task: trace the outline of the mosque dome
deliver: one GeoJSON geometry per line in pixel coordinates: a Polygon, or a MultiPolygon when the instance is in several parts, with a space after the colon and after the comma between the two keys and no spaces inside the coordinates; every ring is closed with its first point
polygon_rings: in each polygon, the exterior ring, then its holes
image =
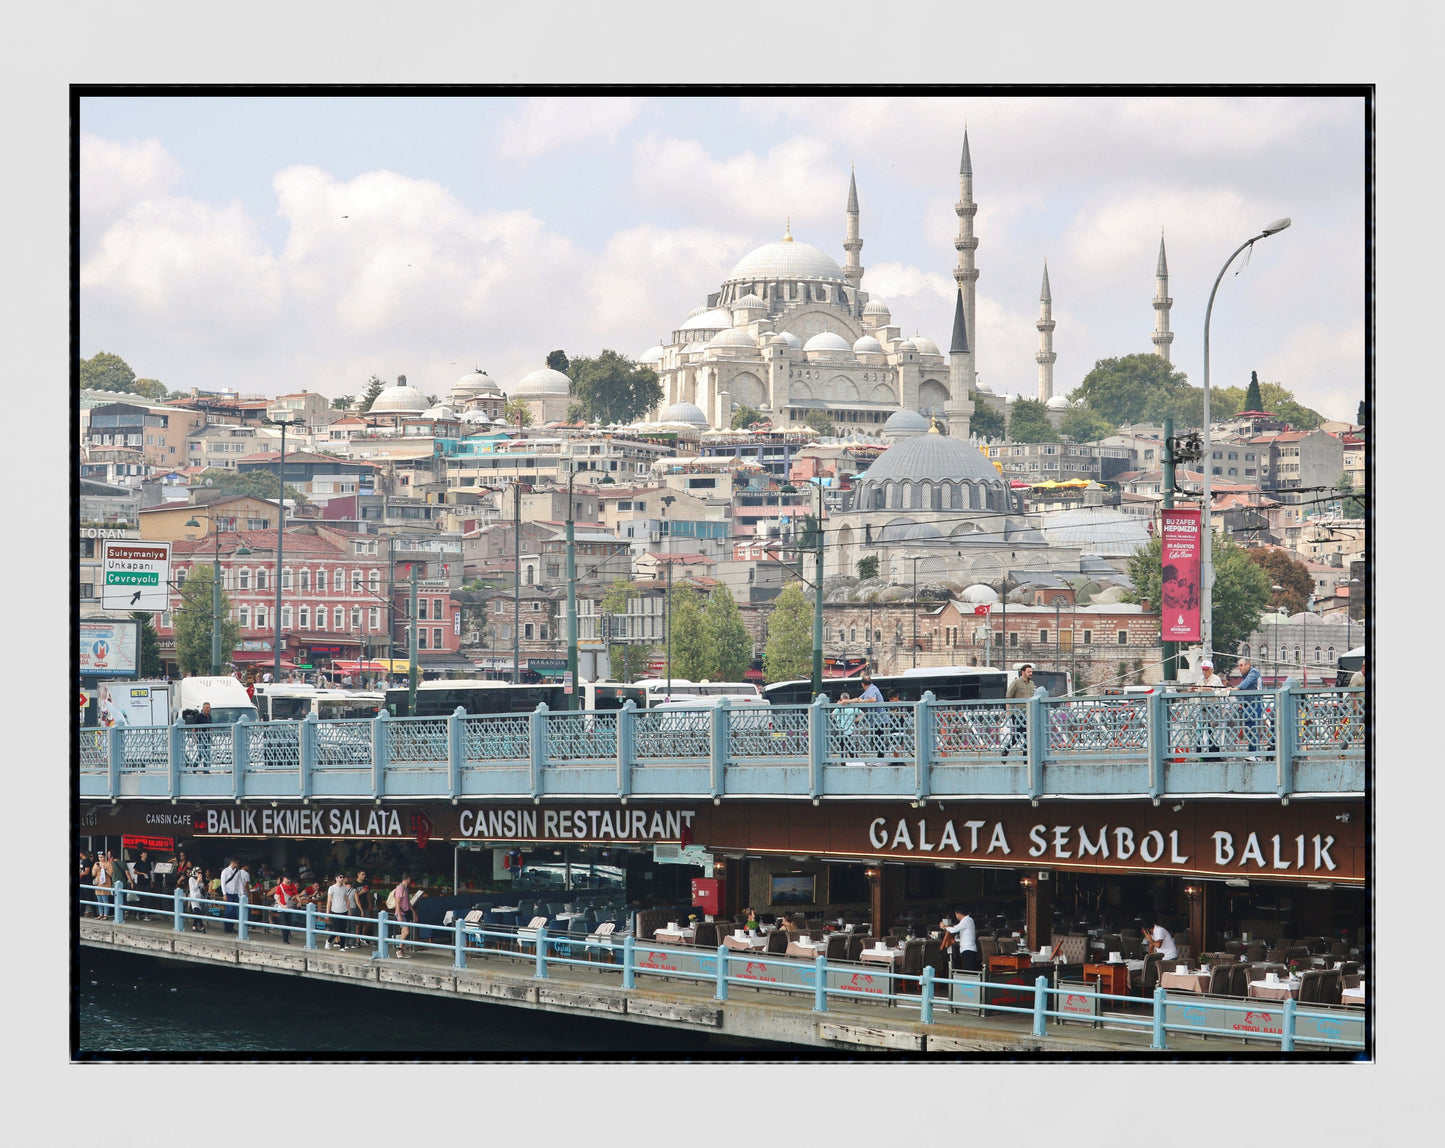
{"type": "Polygon", "coordinates": [[[791,349],[797,350],[802,348],[803,345],[800,339],[793,333],[787,330],[780,332],[783,339],[791,349]]]}
{"type": "Polygon", "coordinates": [[[919,353],[924,354],[937,355],[941,354],[936,344],[925,338],[915,336],[912,341],[919,353]]]}
{"type": "Polygon", "coordinates": [[[848,356],[851,352],[850,344],[846,340],[836,333],[831,331],[824,331],[811,337],[803,346],[803,352],[827,357],[848,356]]]}
{"type": "Polygon", "coordinates": [[[992,395],[994,393],[988,385],[980,380],[976,386],[976,392],[979,393],[992,395]]]}
{"type": "Polygon", "coordinates": [[[904,520],[887,523],[879,533],[879,542],[929,541],[943,538],[942,533],[939,528],[929,523],[922,523],[904,520]]]}
{"type": "Polygon", "coordinates": [[[718,309],[695,311],[677,328],[684,331],[723,330],[734,326],[730,310],[718,308],[718,309]]]}
{"type": "Polygon", "coordinates": [[[690,425],[700,429],[707,429],[710,425],[706,416],[702,410],[691,402],[682,401],[674,404],[664,410],[659,421],[663,423],[680,423],[690,425]]]}
{"type": "Polygon", "coordinates": [[[569,394],[571,381],[566,374],[544,367],[525,375],[513,388],[512,395],[525,397],[534,396],[569,394]]]}
{"type": "Polygon", "coordinates": [[[767,341],[768,345],[791,346],[796,346],[796,340],[790,341],[785,333],[777,333],[769,337],[767,341]]]}
{"type": "Polygon", "coordinates": [[[904,340],[898,344],[896,350],[900,353],[917,352],[918,348],[916,343],[911,340],[904,340]]]}
{"type": "Polygon", "coordinates": [[[926,433],[908,438],[886,449],[859,479],[859,483],[873,484],[890,480],[945,482],[961,481],[986,484],[990,486],[1003,486],[1004,482],[990,461],[977,449],[961,439],[937,433],[926,433]]]}
{"type": "Polygon", "coordinates": [[[881,300],[872,300],[863,307],[862,316],[877,316],[886,322],[891,317],[891,313],[888,307],[881,300]]]}
{"type": "Polygon", "coordinates": [[[735,301],[732,305],[733,309],[766,310],[767,306],[756,294],[748,293],[735,301]]]}
{"type": "Polygon", "coordinates": [[[852,349],[855,354],[868,353],[882,354],[884,349],[879,341],[871,335],[863,335],[852,345],[852,349]]]}
{"type": "Polygon", "coordinates": [[[959,601],[973,605],[990,604],[999,601],[999,594],[993,588],[983,584],[972,584],[964,589],[958,596],[959,601]]]}
{"type": "Polygon", "coordinates": [[[376,414],[389,413],[424,413],[431,405],[420,391],[406,383],[406,377],[402,374],[393,386],[383,389],[374,401],[368,413],[376,414]]]}
{"type": "Polygon", "coordinates": [[[1058,411],[1065,411],[1070,408],[1070,404],[1067,398],[1061,395],[1056,395],[1047,400],[1046,404],[1047,410],[1058,411]]]}
{"type": "Polygon", "coordinates": [[[484,395],[497,395],[501,393],[499,385],[478,367],[475,371],[463,376],[452,386],[450,397],[455,400],[463,401],[484,395]]]}
{"type": "Polygon", "coordinates": [[[639,355],[636,360],[640,364],[648,364],[659,362],[664,356],[665,350],[661,343],[650,347],[639,355]]]}
{"type": "Polygon", "coordinates": [[[429,407],[424,413],[429,417],[447,420],[454,420],[456,417],[456,412],[452,406],[442,403],[429,407]]]}
{"type": "Polygon", "coordinates": [[[687,318],[690,319],[706,312],[709,308],[704,303],[693,308],[688,314],[687,318]]]}
{"type": "Polygon", "coordinates": [[[682,354],[691,354],[700,353],[706,350],[708,344],[700,340],[695,340],[686,344],[682,349],[682,354]]]}
{"type": "Polygon", "coordinates": [[[708,346],[714,348],[737,348],[756,349],[757,344],[750,334],[741,328],[730,328],[720,332],[709,341],[708,346]]]}
{"type": "Polygon", "coordinates": [[[725,282],[768,280],[823,280],[837,282],[845,282],[843,270],[830,256],[812,245],[794,240],[789,233],[783,239],[760,247],[749,253],[734,268],[725,282]]]}
{"type": "Polygon", "coordinates": [[[882,434],[902,437],[927,433],[930,427],[929,421],[917,411],[905,408],[897,411],[890,415],[882,427],[882,434]]]}

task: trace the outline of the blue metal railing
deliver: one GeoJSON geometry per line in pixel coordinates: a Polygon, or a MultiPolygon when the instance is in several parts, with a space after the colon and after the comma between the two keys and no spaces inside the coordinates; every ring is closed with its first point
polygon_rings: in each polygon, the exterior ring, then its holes
{"type": "Polygon", "coordinates": [[[81,798],[238,799],[318,798],[727,797],[867,798],[1113,796],[1353,796],[1363,794],[1366,726],[1361,688],[1299,688],[1292,680],[1279,690],[1219,697],[1194,693],[1055,698],[940,703],[927,694],[919,703],[883,705],[730,706],[727,701],[696,710],[553,712],[431,718],[392,718],[384,712],[373,720],[243,723],[232,726],[113,727],[78,731],[81,798]]]}
{"type": "Polygon", "coordinates": [[[1080,984],[1052,985],[1040,974],[1031,986],[985,980],[981,973],[941,978],[931,966],[914,975],[860,962],[830,962],[821,954],[811,961],[774,954],[665,945],[623,937],[469,923],[460,918],[445,926],[400,922],[384,910],[374,918],[325,916],[314,904],[290,911],[207,899],[192,901],[179,888],[168,894],[81,885],[80,905],[123,926],[138,915],[169,919],[173,933],[228,924],[241,942],[296,931],[304,949],[372,947],[371,960],[391,960],[427,954],[449,960],[453,969],[466,969],[472,957],[524,962],[536,979],[550,980],[555,966],[616,974],[621,990],[636,989],[640,977],[713,985],[713,1000],[726,1002],[733,988],[773,991],[811,1003],[811,1012],[826,1013],[839,1002],[916,1010],[923,1025],[935,1024],[938,1011],[994,1014],[1028,1021],[1032,1037],[1046,1038],[1050,1021],[1149,1032],[1151,1051],[1168,1051],[1168,1034],[1276,1044],[1285,1054],[1302,1047],[1360,1053],[1365,1050],[1364,1010],[1259,1001],[1183,994],[1172,996],[1157,986],[1151,998],[1111,994],[1080,984]],[[1002,1003],[1018,996],[1031,996],[1029,1004],[1002,1003]],[[1119,1012],[1148,1005],[1147,1013],[1119,1012]],[[1242,1013],[1243,1023],[1229,1024],[1232,1015],[1242,1013]]]}

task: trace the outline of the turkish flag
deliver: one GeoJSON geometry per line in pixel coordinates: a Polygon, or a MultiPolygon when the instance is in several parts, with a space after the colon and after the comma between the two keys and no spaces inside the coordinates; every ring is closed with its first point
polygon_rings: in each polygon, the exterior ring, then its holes
{"type": "Polygon", "coordinates": [[[990,605],[986,604],[976,605],[973,612],[977,615],[982,615],[987,616],[990,612],[990,605]]]}

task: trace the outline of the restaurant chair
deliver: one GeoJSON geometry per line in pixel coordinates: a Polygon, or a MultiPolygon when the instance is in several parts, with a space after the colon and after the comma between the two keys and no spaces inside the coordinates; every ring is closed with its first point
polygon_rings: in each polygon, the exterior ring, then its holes
{"type": "Polygon", "coordinates": [[[1267,951],[1264,959],[1266,963],[1273,964],[1284,964],[1287,959],[1286,951],[1282,948],[1272,948],[1267,951]]]}
{"type": "Polygon", "coordinates": [[[786,930],[779,928],[768,934],[766,951],[769,955],[786,953],[790,935],[786,930]]]}
{"type": "MultiPolygon", "coordinates": [[[[924,949],[927,941],[916,939],[906,941],[903,947],[901,973],[906,977],[921,977],[924,964],[924,949]]],[[[921,990],[917,981],[904,980],[899,982],[897,992],[916,992],[921,990]]]]}
{"type": "Polygon", "coordinates": [[[1340,1005],[1342,1001],[1341,992],[1341,976],[1337,969],[1320,970],[1319,977],[1320,988],[1319,993],[1319,1002],[1323,1004],[1340,1005]]]}
{"type": "Polygon", "coordinates": [[[1211,966],[1210,978],[1207,990],[1208,994],[1218,996],[1226,996],[1231,995],[1230,989],[1234,979],[1234,965],[1226,963],[1218,963],[1211,966]]]}
{"type": "Polygon", "coordinates": [[[1353,960],[1344,960],[1339,964],[1338,971],[1341,977],[1352,976],[1358,975],[1360,967],[1360,962],[1353,960]]]}
{"type": "Polygon", "coordinates": [[[910,931],[907,926],[894,926],[889,929],[889,935],[896,940],[903,940],[909,935],[910,931]]]}
{"type": "Polygon", "coordinates": [[[1141,935],[1136,933],[1129,933],[1122,937],[1120,951],[1127,960],[1135,960],[1144,958],[1144,947],[1141,935]]]}
{"type": "Polygon", "coordinates": [[[848,960],[847,956],[850,938],[848,934],[836,932],[827,935],[825,956],[828,962],[848,960]]]}
{"type": "Polygon", "coordinates": [[[1308,970],[1300,973],[1299,977],[1300,983],[1296,1000],[1300,1004],[1315,1004],[1322,1003],[1322,993],[1324,972],[1319,970],[1308,970]]]}
{"type": "Polygon", "coordinates": [[[1158,984],[1162,959],[1162,953],[1156,951],[1145,956],[1145,963],[1141,978],[1141,991],[1146,998],[1152,996],[1158,984]]]}
{"type": "Polygon", "coordinates": [[[864,947],[874,943],[874,939],[865,932],[852,934],[849,937],[847,953],[847,959],[851,962],[861,962],[861,953],[864,947]]]}
{"type": "Polygon", "coordinates": [[[1248,994],[1248,985],[1250,981],[1250,968],[1246,965],[1237,963],[1229,966],[1230,980],[1226,995],[1236,998],[1246,998],[1248,994]]]}
{"type": "Polygon", "coordinates": [[[1268,949],[1267,943],[1261,942],[1255,942],[1251,941],[1246,947],[1245,952],[1245,959],[1251,962],[1259,962],[1265,959],[1268,949]]]}
{"type": "Polygon", "coordinates": [[[721,944],[719,937],[719,927],[715,922],[697,922],[695,936],[693,942],[696,946],[715,949],[721,944]]]}
{"type": "Polygon", "coordinates": [[[999,942],[997,938],[990,936],[979,936],[978,941],[981,963],[986,968],[990,957],[997,954],[999,946],[999,942]]]}

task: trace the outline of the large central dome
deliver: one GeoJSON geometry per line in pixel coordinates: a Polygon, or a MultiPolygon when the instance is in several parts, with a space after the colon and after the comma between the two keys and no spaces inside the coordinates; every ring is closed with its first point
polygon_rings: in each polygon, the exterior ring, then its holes
{"type": "Polygon", "coordinates": [[[845,277],[842,269],[830,256],[812,245],[794,240],[789,234],[781,240],[764,245],[745,256],[734,268],[725,282],[787,279],[844,282],[845,277]]]}
{"type": "Polygon", "coordinates": [[[963,440],[933,432],[908,438],[885,450],[860,478],[859,482],[878,483],[888,480],[965,481],[1002,486],[1003,481],[991,462],[977,449],[963,440]]]}

